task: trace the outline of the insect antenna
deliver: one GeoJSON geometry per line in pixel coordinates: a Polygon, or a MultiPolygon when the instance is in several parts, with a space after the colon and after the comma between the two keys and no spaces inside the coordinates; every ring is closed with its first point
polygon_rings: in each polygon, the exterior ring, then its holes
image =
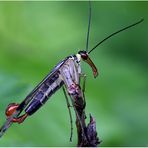
{"type": "Polygon", "coordinates": [[[142,19],[137,22],[128,26],[121,29],[113,33],[105,38],[94,46],[88,53],[89,54],[96,48],[105,41],[115,35],[119,33],[132,27],[142,22],[143,22],[144,19],[142,19]]]}
{"type": "Polygon", "coordinates": [[[89,41],[90,32],[91,18],[91,4],[90,0],[89,1],[89,10],[88,23],[88,28],[87,32],[86,45],[86,51],[88,51],[89,41]]]}

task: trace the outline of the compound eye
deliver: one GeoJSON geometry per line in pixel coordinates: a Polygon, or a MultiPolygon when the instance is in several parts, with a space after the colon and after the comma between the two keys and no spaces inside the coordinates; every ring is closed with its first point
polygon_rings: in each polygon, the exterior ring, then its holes
{"type": "Polygon", "coordinates": [[[81,54],[81,56],[83,60],[87,60],[88,56],[87,54],[81,54]]]}

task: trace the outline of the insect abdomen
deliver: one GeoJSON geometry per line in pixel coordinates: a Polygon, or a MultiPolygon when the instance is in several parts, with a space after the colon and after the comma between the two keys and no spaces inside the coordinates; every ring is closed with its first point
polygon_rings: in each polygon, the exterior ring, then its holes
{"type": "Polygon", "coordinates": [[[63,80],[59,77],[59,73],[54,74],[50,79],[47,79],[47,81],[43,83],[39,90],[35,95],[33,98],[33,99],[29,105],[25,110],[25,112],[29,114],[30,115],[31,115],[35,112],[47,101],[50,96],[51,96],[64,84],[63,80]]]}

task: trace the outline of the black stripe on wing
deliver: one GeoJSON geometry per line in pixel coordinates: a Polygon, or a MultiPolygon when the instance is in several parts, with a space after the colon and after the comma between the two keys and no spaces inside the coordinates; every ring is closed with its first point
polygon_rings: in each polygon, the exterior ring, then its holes
{"type": "Polygon", "coordinates": [[[51,81],[52,81],[52,77],[57,71],[58,73],[59,68],[61,68],[66,61],[67,61],[69,57],[66,58],[62,61],[58,63],[50,73],[37,85],[29,94],[26,98],[22,101],[17,109],[18,112],[19,110],[21,114],[22,111],[28,104],[32,99],[33,97],[40,88],[41,87],[43,86],[46,81],[50,80],[51,81]],[[51,80],[50,79],[51,77],[51,80]]]}

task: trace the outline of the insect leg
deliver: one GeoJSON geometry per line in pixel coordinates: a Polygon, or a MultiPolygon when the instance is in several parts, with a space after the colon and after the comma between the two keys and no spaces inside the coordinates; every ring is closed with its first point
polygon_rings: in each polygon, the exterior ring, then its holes
{"type": "Polygon", "coordinates": [[[84,79],[83,80],[82,86],[82,90],[84,101],[84,108],[86,105],[85,94],[85,90],[86,86],[85,88],[86,84],[86,74],[81,74],[80,77],[81,79],[80,80],[84,79]]]}
{"type": "Polygon", "coordinates": [[[76,123],[80,125],[80,129],[78,129],[82,131],[82,135],[81,136],[86,139],[83,140],[86,140],[87,139],[85,133],[85,127],[86,127],[85,123],[83,119],[84,119],[83,114],[84,104],[84,100],[82,91],[80,87],[81,86],[74,81],[77,79],[74,79],[73,74],[75,72],[71,73],[70,74],[70,69],[74,68],[69,66],[71,65],[66,64],[68,65],[64,65],[60,71],[61,75],[62,78],[66,86],[67,91],[71,99],[76,115],[77,118],[76,123]]]}
{"type": "Polygon", "coordinates": [[[71,128],[70,141],[72,141],[73,131],[73,121],[71,112],[70,107],[71,107],[69,102],[68,97],[66,93],[66,91],[63,85],[63,91],[65,96],[68,109],[70,117],[70,122],[71,128]]]}
{"type": "Polygon", "coordinates": [[[83,115],[82,111],[83,113],[83,109],[80,109],[81,111],[80,110],[78,114],[78,110],[79,106],[78,107],[74,100],[73,96],[70,95],[70,96],[74,110],[76,114],[77,119],[76,117],[76,123],[77,127],[80,127],[78,128],[77,128],[78,136],[79,138],[77,139],[84,139],[81,141],[87,141],[87,138],[85,132],[86,126],[84,121],[83,118],[82,113],[83,115]],[[78,134],[81,133],[81,135],[78,134]]]}

